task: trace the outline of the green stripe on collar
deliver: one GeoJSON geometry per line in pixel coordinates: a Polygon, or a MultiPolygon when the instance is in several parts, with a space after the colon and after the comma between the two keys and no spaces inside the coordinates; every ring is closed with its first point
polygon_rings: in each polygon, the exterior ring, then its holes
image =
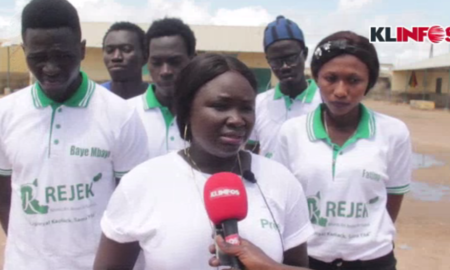
{"type": "Polygon", "coordinates": [[[280,88],[280,84],[279,84],[275,87],[274,100],[277,100],[282,98],[285,100],[286,108],[290,109],[292,105],[295,100],[299,101],[303,103],[311,103],[313,100],[316,93],[318,87],[314,80],[310,79],[308,81],[307,79],[308,86],[304,91],[295,97],[295,99],[290,98],[289,96],[282,93],[280,88]]]}
{"type": "MultiPolygon", "coordinates": [[[[324,104],[321,104],[316,110],[308,114],[307,125],[307,129],[310,140],[313,141],[317,140],[324,139],[330,140],[323,123],[322,117],[322,113],[324,108],[324,104]]],[[[356,139],[363,138],[367,139],[373,137],[375,134],[376,129],[375,126],[375,120],[373,112],[366,107],[362,104],[360,104],[361,112],[361,118],[356,131],[351,139],[356,139]]]]}
{"type": "Polygon", "coordinates": [[[163,107],[156,97],[155,92],[154,85],[150,83],[146,91],[146,92],[143,97],[144,97],[144,110],[148,110],[156,108],[161,108],[163,107]]]}
{"type": "Polygon", "coordinates": [[[144,110],[148,111],[149,110],[153,109],[158,108],[160,109],[163,115],[166,126],[167,130],[172,123],[174,119],[174,117],[170,110],[166,107],[161,104],[157,98],[155,94],[154,84],[150,84],[146,92],[143,96],[144,110]]]}
{"type": "MultiPolygon", "coordinates": [[[[81,84],[74,94],[67,100],[63,104],[70,107],[82,107],[84,108],[88,106],[91,97],[94,92],[95,88],[95,83],[89,79],[85,73],[81,71],[82,80],[81,84]]],[[[54,105],[59,104],[48,97],[47,96],[42,89],[38,81],[32,88],[32,92],[33,104],[38,108],[42,108],[46,107],[50,105],[54,105]]]]}

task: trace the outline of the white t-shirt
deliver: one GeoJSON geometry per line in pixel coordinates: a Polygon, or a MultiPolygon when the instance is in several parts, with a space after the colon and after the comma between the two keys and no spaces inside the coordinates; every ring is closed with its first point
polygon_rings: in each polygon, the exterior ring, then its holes
{"type": "Polygon", "coordinates": [[[185,148],[188,144],[181,138],[177,124],[175,119],[168,108],[161,105],[154,93],[154,85],[149,85],[146,93],[128,100],[128,103],[135,107],[138,112],[147,133],[148,138],[149,154],[151,158],[163,155],[172,151],[176,151],[185,148]]]}
{"type": "Polygon", "coordinates": [[[292,119],[285,123],[280,132],[278,149],[273,158],[289,168],[302,185],[307,197],[311,220],[315,229],[315,235],[308,243],[308,252],[310,256],[325,262],[341,259],[349,261],[360,260],[369,260],[381,257],[392,251],[395,232],[395,227],[386,209],[387,194],[403,194],[408,191],[411,178],[411,143],[408,129],[404,123],[397,119],[378,113],[373,112],[362,106],[362,117],[356,132],[342,147],[332,144],[322,122],[320,107],[307,115],[292,119]]]}
{"type": "Polygon", "coordinates": [[[0,174],[12,176],[12,196],[8,236],[6,245],[4,270],[91,270],[101,234],[100,218],[116,185],[115,178],[119,178],[138,164],[147,160],[148,155],[146,134],[136,111],[120,98],[92,82],[83,72],[83,83],[71,99],[63,104],[57,104],[48,99],[37,84],[0,99],[0,174]]]}
{"type": "Polygon", "coordinates": [[[257,95],[256,104],[256,122],[249,140],[250,143],[258,142],[260,145],[260,154],[269,158],[271,158],[276,149],[277,137],[282,124],[289,119],[303,115],[317,108],[317,107],[322,101],[319,90],[314,80],[308,80],[309,87],[294,99],[292,99],[281,92],[279,84],[275,88],[257,95]]]}
{"type": "MultiPolygon", "coordinates": [[[[197,171],[192,170],[188,163],[175,151],[166,155],[148,161],[140,165],[127,174],[114,193],[101,222],[104,234],[112,240],[122,243],[139,241],[145,255],[146,269],[170,270],[187,269],[211,269],[207,262],[212,255],[208,252],[209,245],[213,243],[211,226],[203,202],[203,190],[207,176],[197,171]]],[[[308,216],[306,201],[301,187],[289,171],[280,164],[256,155],[252,155],[252,170],[269,204],[282,235],[285,251],[306,242],[313,232],[308,216]]],[[[238,224],[240,235],[256,244],[269,256],[278,262],[282,262],[283,252],[280,237],[273,220],[260,192],[255,184],[244,181],[248,198],[248,216],[238,224]]]]}

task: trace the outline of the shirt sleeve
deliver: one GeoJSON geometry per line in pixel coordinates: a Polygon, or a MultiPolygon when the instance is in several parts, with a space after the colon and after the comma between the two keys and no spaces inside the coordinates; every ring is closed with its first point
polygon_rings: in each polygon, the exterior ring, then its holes
{"type": "Polygon", "coordinates": [[[273,159],[274,160],[280,163],[285,166],[288,170],[292,171],[289,156],[289,148],[287,147],[288,143],[287,140],[287,136],[286,125],[283,124],[278,135],[276,139],[277,141],[275,149],[276,149],[274,154],[273,159]]]}
{"type": "Polygon", "coordinates": [[[147,135],[141,120],[136,110],[134,111],[129,119],[123,126],[120,131],[119,137],[116,143],[113,159],[114,173],[116,178],[120,178],[137,165],[149,159],[149,152],[147,135]]]}
{"type": "Polygon", "coordinates": [[[402,141],[394,146],[390,154],[390,159],[388,163],[388,177],[386,182],[387,192],[389,194],[395,194],[399,195],[404,194],[408,192],[410,188],[410,184],[412,176],[412,149],[410,137],[408,131],[406,138],[402,141]]]}
{"type": "Polygon", "coordinates": [[[109,201],[107,208],[104,213],[101,220],[101,227],[104,234],[110,239],[119,243],[128,243],[138,241],[136,236],[133,232],[132,224],[133,218],[134,209],[130,206],[130,202],[126,194],[124,186],[127,177],[131,177],[127,175],[115,190],[109,201]]]}
{"type": "Polygon", "coordinates": [[[284,220],[284,229],[282,234],[284,241],[284,249],[286,251],[307,242],[310,236],[314,235],[314,229],[311,224],[308,211],[307,200],[302,187],[298,182],[293,175],[287,172],[285,177],[289,178],[289,187],[287,196],[285,217],[284,220]]]}
{"type": "Polygon", "coordinates": [[[12,172],[12,166],[9,161],[6,154],[6,150],[4,146],[3,139],[0,133],[0,176],[11,176],[12,172]]]}

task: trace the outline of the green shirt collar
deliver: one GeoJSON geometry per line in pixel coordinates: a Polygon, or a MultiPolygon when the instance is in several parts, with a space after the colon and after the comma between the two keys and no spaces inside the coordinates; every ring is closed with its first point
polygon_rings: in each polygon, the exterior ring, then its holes
{"type": "Polygon", "coordinates": [[[159,101],[156,97],[155,92],[154,85],[150,83],[144,95],[144,110],[148,110],[156,108],[162,108],[164,107],[159,101]]]}
{"type": "Polygon", "coordinates": [[[143,96],[144,106],[144,110],[147,111],[153,109],[158,108],[161,110],[166,126],[167,130],[172,123],[174,119],[174,117],[170,110],[166,107],[161,104],[157,98],[155,94],[154,84],[150,84],[146,92],[143,96]]]}
{"type": "MultiPolygon", "coordinates": [[[[317,88],[317,86],[314,80],[310,79],[307,80],[308,86],[308,87],[293,100],[298,100],[304,103],[310,103],[312,102],[316,92],[317,88]]],[[[283,98],[287,100],[291,101],[291,98],[289,96],[282,94],[279,83],[275,88],[274,100],[275,100],[283,98]]]]}
{"type": "MultiPolygon", "coordinates": [[[[310,140],[313,141],[323,139],[330,141],[330,139],[325,129],[322,119],[323,104],[318,106],[316,110],[308,114],[307,125],[307,129],[310,140]]],[[[374,117],[373,112],[361,104],[362,115],[356,131],[352,138],[353,139],[358,139],[363,138],[368,139],[374,136],[376,130],[375,127],[375,121],[374,117]]]]}
{"type": "MultiPolygon", "coordinates": [[[[67,100],[63,104],[70,107],[82,107],[84,108],[88,106],[91,97],[95,89],[95,83],[88,79],[87,75],[83,72],[81,72],[82,78],[82,83],[74,94],[67,100]]],[[[48,98],[42,89],[38,81],[32,89],[32,96],[34,105],[38,108],[42,108],[46,107],[50,105],[55,105],[60,104],[48,98]]]]}

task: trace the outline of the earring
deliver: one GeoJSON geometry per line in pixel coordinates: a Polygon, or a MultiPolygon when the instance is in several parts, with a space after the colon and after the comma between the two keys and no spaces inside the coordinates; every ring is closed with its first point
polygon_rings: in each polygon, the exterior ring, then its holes
{"type": "Polygon", "coordinates": [[[188,141],[187,138],[188,124],[186,124],[184,130],[183,140],[184,146],[184,153],[186,157],[188,155],[187,151],[187,147],[188,147],[186,143],[188,141]]]}
{"type": "Polygon", "coordinates": [[[188,124],[186,124],[184,130],[184,136],[183,138],[186,142],[187,138],[188,124]]]}

